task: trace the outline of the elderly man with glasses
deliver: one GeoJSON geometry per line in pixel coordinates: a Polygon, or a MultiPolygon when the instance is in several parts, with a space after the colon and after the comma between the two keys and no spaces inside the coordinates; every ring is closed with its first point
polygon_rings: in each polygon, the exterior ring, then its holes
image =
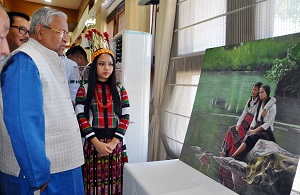
{"type": "Polygon", "coordinates": [[[19,12],[8,12],[8,15],[10,19],[10,30],[7,36],[7,38],[9,46],[11,52],[13,51],[28,41],[29,37],[30,22],[30,18],[27,14],[19,12]]]}
{"type": "Polygon", "coordinates": [[[0,120],[0,194],[5,195],[20,194],[33,195],[36,190],[40,191],[45,195],[80,195],[84,194],[81,166],[84,162],[82,144],[80,130],[72,104],[65,74],[63,61],[59,58],[58,51],[65,49],[68,38],[68,31],[67,16],[62,12],[46,7],[38,10],[33,14],[29,33],[30,37],[28,41],[9,55],[1,73],[1,85],[0,96],[3,102],[0,106],[1,115],[0,120]]]}

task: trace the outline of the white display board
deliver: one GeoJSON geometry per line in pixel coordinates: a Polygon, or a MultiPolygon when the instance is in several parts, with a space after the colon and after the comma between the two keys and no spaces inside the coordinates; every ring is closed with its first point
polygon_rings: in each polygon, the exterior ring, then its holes
{"type": "Polygon", "coordinates": [[[125,136],[129,161],[129,163],[145,162],[147,161],[148,147],[149,117],[150,87],[151,63],[152,34],[148,33],[136,31],[131,31],[125,30],[116,35],[113,40],[112,44],[114,52],[117,56],[121,57],[121,62],[117,60],[117,70],[118,78],[127,91],[128,93],[130,105],[130,124],[125,136]],[[116,51],[116,48],[121,49],[121,51],[116,51]],[[117,42],[119,42],[119,46],[117,46],[117,42]]]}
{"type": "Polygon", "coordinates": [[[201,195],[199,194],[208,195],[237,195],[237,194],[224,186],[188,165],[181,161],[177,159],[173,160],[170,160],[130,164],[125,164],[124,168],[123,177],[123,194],[126,195],[201,195]]]}

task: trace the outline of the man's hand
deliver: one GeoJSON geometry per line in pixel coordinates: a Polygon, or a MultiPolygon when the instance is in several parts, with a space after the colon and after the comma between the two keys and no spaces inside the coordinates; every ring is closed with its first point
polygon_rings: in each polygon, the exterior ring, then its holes
{"type": "Polygon", "coordinates": [[[40,192],[44,191],[46,188],[49,182],[46,183],[39,187],[34,188],[34,190],[40,190],[40,192]]]}
{"type": "Polygon", "coordinates": [[[47,182],[47,183],[43,185],[40,189],[40,192],[43,192],[46,188],[49,182],[47,182]]]}

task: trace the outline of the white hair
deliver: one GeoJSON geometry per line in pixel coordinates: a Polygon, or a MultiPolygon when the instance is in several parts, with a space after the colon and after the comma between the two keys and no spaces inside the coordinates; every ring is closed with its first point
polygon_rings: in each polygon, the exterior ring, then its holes
{"type": "Polygon", "coordinates": [[[35,27],[38,25],[49,26],[52,21],[54,17],[55,16],[59,16],[66,19],[67,21],[67,15],[64,13],[60,11],[46,7],[45,7],[38,10],[34,13],[32,17],[31,24],[29,32],[30,34],[34,33],[35,27]]]}

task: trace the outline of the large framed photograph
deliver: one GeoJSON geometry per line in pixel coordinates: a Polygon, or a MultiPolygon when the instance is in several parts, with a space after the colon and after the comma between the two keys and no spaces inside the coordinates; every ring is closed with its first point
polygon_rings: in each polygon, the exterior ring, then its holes
{"type": "Polygon", "coordinates": [[[280,195],[290,194],[298,165],[300,149],[300,33],[284,36],[210,49],[206,51],[196,96],[192,112],[180,159],[184,162],[234,191],[240,194],[276,194],[280,195]],[[259,82],[264,85],[255,86],[259,82]]]}

